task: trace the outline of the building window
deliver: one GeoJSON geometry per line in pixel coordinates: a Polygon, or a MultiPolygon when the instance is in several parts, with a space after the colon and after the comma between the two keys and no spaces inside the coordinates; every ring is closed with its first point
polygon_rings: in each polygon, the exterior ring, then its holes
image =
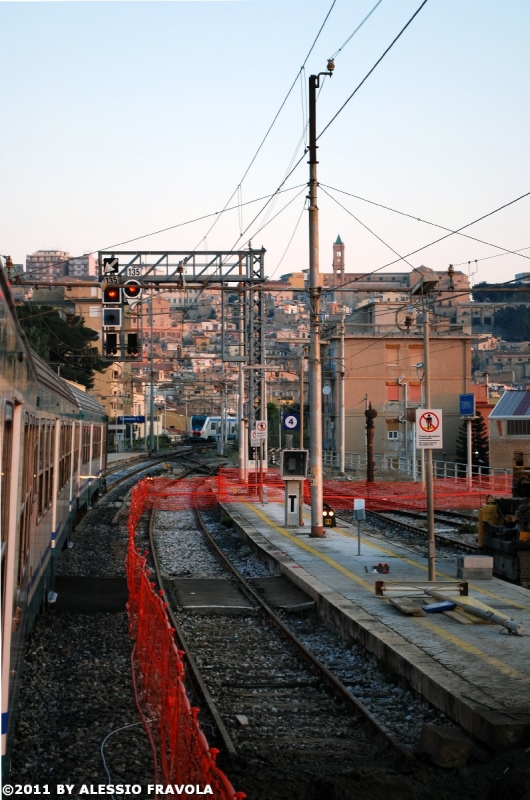
{"type": "Polygon", "coordinates": [[[417,383],[410,383],[408,389],[408,398],[409,402],[414,403],[421,403],[421,384],[417,383]]]}
{"type": "Polygon", "coordinates": [[[387,345],[385,349],[386,360],[387,366],[398,366],[399,360],[399,345],[387,345]]]}
{"type": "Polygon", "coordinates": [[[387,390],[387,402],[394,402],[399,401],[400,397],[399,395],[400,389],[399,384],[387,384],[386,388],[387,390]]]}
{"type": "Polygon", "coordinates": [[[98,306],[89,306],[89,317],[93,318],[95,317],[99,317],[100,315],[100,307],[98,306]]]}
{"type": "Polygon", "coordinates": [[[397,440],[399,437],[399,432],[396,430],[388,430],[387,435],[389,440],[397,440]]]}
{"type": "Polygon", "coordinates": [[[507,420],[507,436],[530,436],[530,420],[507,420]]]}

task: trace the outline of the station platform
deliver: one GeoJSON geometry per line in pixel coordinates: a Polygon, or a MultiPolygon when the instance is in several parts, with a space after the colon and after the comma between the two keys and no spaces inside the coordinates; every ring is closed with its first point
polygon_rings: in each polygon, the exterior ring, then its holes
{"type": "MultiPolygon", "coordinates": [[[[250,547],[276,571],[286,576],[309,595],[317,605],[320,616],[345,636],[358,641],[401,680],[479,740],[496,751],[520,742],[530,730],[530,591],[497,579],[468,581],[470,599],[524,625],[523,636],[509,633],[498,625],[461,615],[461,622],[445,613],[410,616],[403,614],[385,597],[375,596],[375,582],[382,579],[401,582],[428,581],[427,559],[401,545],[391,543],[379,536],[368,520],[361,524],[361,542],[358,556],[358,523],[344,524],[325,530],[325,538],[310,538],[310,508],[304,507],[304,528],[284,528],[284,507],[282,503],[225,502],[220,505],[250,547]],[[381,563],[388,565],[388,574],[373,573],[374,567],[381,563]]],[[[444,558],[436,561],[436,580],[456,581],[456,562],[444,558]]]]}

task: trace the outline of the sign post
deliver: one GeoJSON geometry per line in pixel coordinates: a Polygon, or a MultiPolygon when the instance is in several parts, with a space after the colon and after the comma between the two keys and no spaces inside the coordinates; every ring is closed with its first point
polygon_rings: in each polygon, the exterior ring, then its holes
{"type": "Polygon", "coordinates": [[[416,449],[443,449],[442,409],[428,409],[418,408],[416,411],[416,449]]]}
{"type": "Polygon", "coordinates": [[[460,395],[460,417],[466,420],[467,461],[467,477],[468,483],[471,487],[472,479],[473,464],[472,441],[472,421],[475,416],[475,395],[470,393],[460,395]]]}
{"type": "Polygon", "coordinates": [[[366,516],[365,509],[365,500],[359,498],[354,500],[354,520],[357,520],[358,524],[358,551],[357,555],[361,555],[361,536],[360,532],[361,526],[361,521],[365,520],[366,516]]]}

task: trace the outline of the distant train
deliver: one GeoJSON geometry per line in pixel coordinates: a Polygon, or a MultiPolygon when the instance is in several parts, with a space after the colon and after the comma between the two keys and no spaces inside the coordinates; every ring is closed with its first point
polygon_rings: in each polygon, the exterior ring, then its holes
{"type": "Polygon", "coordinates": [[[2,674],[2,761],[4,778],[14,726],[18,680],[21,672],[24,643],[32,628],[36,615],[54,599],[53,591],[59,554],[66,545],[76,516],[82,507],[88,506],[104,480],[106,460],[107,419],[104,409],[95,399],[62,380],[29,347],[18,322],[8,283],[0,261],[0,473],[2,674]]]}
{"type": "MultiPolygon", "coordinates": [[[[189,439],[200,439],[212,441],[216,440],[221,436],[222,430],[222,420],[220,416],[216,417],[198,414],[200,415],[191,415],[189,435],[189,439]]],[[[226,436],[227,440],[233,440],[237,438],[238,423],[235,417],[228,416],[225,418],[226,432],[226,436]]]]}

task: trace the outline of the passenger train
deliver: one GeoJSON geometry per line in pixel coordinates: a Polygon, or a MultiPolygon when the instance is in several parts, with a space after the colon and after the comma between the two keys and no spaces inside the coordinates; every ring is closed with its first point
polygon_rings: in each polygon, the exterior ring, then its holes
{"type": "MultiPolygon", "coordinates": [[[[192,415],[190,422],[189,438],[194,440],[199,439],[213,441],[217,439],[221,436],[222,428],[222,421],[221,417],[215,417],[202,414],[192,415]]],[[[238,427],[236,418],[228,415],[225,419],[227,440],[235,440],[237,437],[237,431],[238,427]]]]}
{"type": "Polygon", "coordinates": [[[75,518],[83,507],[88,507],[104,481],[106,462],[107,417],[103,408],[95,399],[59,378],[40,357],[31,351],[18,322],[8,283],[0,260],[0,507],[1,541],[2,707],[2,755],[3,771],[7,766],[14,723],[18,686],[25,641],[31,630],[37,614],[55,598],[53,592],[58,558],[71,533],[75,518]]]}

